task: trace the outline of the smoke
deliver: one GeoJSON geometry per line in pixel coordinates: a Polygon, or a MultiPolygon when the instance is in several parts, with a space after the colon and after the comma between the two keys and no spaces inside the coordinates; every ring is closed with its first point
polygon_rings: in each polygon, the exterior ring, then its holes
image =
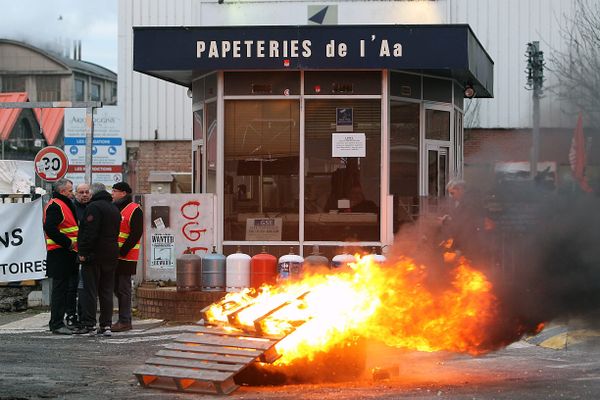
{"type": "Polygon", "coordinates": [[[499,307],[496,325],[490,328],[488,342],[482,347],[497,348],[520,339],[524,334],[537,332],[541,323],[574,317],[595,320],[593,312],[600,311],[600,198],[596,195],[557,191],[545,179],[514,181],[500,181],[492,190],[488,187],[484,190],[471,187],[465,196],[465,207],[454,215],[451,228],[444,227],[436,216],[424,217],[420,224],[402,229],[395,238],[395,244],[389,258],[405,254],[426,265],[443,280],[444,272],[442,255],[447,249],[441,245],[444,240],[451,237],[456,240],[450,251],[458,250],[476,268],[484,272],[493,285],[499,307]],[[486,228],[486,218],[493,222],[486,228]]]}

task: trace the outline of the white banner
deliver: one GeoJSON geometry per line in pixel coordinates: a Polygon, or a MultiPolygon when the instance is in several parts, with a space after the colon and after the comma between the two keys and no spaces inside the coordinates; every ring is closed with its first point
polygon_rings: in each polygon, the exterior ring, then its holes
{"type": "Polygon", "coordinates": [[[28,203],[22,203],[0,204],[0,221],[2,221],[2,228],[0,228],[0,282],[10,282],[34,279],[41,279],[45,277],[46,267],[46,248],[43,230],[43,222],[42,201],[39,199],[28,203]]]}

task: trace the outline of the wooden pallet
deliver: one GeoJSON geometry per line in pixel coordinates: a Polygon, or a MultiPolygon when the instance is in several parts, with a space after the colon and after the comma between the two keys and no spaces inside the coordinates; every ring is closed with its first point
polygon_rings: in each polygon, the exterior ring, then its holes
{"type": "MultiPolygon", "coordinates": [[[[208,312],[210,306],[202,310],[204,320],[189,329],[187,333],[176,338],[175,343],[167,344],[164,350],[160,350],[142,366],[134,371],[141,386],[146,387],[201,393],[220,394],[229,394],[239,387],[234,381],[234,376],[253,362],[257,361],[272,363],[280,357],[275,348],[276,344],[292,332],[278,336],[267,335],[264,331],[263,322],[281,309],[304,297],[308,293],[302,293],[291,299],[283,300],[278,304],[272,304],[272,309],[257,317],[251,326],[244,326],[238,319],[239,312],[252,305],[232,309],[227,315],[228,323],[211,321],[208,312]],[[204,321],[220,324],[213,326],[205,326],[204,321]]],[[[294,321],[294,328],[306,321],[294,321]]]]}
{"type": "Polygon", "coordinates": [[[230,331],[220,327],[211,327],[198,325],[191,328],[189,333],[184,334],[175,339],[175,343],[168,344],[165,350],[160,350],[142,366],[133,371],[142,387],[156,388],[198,393],[223,394],[229,394],[238,388],[233,379],[236,374],[253,362],[258,359],[265,362],[272,362],[279,357],[274,347],[280,338],[272,338],[258,337],[243,333],[230,331]]]}

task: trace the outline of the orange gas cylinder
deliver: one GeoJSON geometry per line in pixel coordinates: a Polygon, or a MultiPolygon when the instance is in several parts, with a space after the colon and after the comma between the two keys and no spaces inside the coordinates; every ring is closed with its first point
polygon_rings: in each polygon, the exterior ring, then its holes
{"type": "Polygon", "coordinates": [[[259,288],[263,283],[275,284],[277,275],[277,258],[270,254],[266,253],[264,246],[262,252],[253,256],[251,259],[251,265],[250,286],[254,288],[259,288]]]}

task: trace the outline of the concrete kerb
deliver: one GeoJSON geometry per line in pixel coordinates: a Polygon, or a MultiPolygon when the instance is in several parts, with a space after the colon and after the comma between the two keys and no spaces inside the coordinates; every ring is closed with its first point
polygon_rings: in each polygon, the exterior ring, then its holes
{"type": "Polygon", "coordinates": [[[591,324],[587,319],[577,319],[575,320],[558,322],[548,324],[539,334],[525,338],[528,343],[555,350],[573,350],[585,348],[591,346],[600,346],[600,327],[595,324],[591,324]]]}

